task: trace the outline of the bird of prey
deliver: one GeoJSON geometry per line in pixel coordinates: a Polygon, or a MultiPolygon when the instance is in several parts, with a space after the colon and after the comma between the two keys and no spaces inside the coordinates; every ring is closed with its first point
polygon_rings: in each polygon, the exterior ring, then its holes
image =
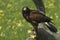
{"type": "Polygon", "coordinates": [[[30,23],[33,25],[34,29],[36,32],[37,34],[38,32],[38,24],[43,22],[47,22],[45,24],[50,30],[51,31],[56,33],[57,32],[57,28],[56,30],[55,26],[52,25],[51,22],[52,19],[43,14],[44,13],[38,10],[32,10],[27,7],[23,7],[22,10],[23,17],[30,23]]]}

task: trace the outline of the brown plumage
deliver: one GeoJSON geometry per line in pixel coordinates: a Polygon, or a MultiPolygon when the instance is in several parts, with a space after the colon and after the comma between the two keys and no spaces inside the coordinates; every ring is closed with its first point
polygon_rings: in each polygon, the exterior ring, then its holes
{"type": "Polygon", "coordinates": [[[36,10],[31,10],[27,7],[23,7],[22,10],[23,17],[29,22],[32,24],[37,34],[38,30],[38,24],[42,22],[47,22],[47,24],[46,24],[49,29],[53,32],[57,32],[57,29],[49,22],[51,22],[51,18],[50,18],[43,14],[43,12],[36,10]]]}
{"type": "Polygon", "coordinates": [[[38,11],[31,11],[29,16],[27,17],[30,18],[31,21],[36,21],[37,23],[46,22],[50,22],[51,19],[38,11]]]}

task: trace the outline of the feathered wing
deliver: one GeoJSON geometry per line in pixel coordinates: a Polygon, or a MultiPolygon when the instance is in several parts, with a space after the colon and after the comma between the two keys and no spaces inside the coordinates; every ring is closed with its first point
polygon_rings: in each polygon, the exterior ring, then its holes
{"type": "Polygon", "coordinates": [[[50,30],[51,31],[56,33],[57,31],[56,27],[49,22],[45,22],[45,24],[50,30]]]}
{"type": "Polygon", "coordinates": [[[36,12],[31,12],[29,17],[32,21],[36,21],[37,23],[46,22],[45,24],[50,30],[51,31],[56,33],[57,32],[57,28],[56,30],[55,25],[54,27],[51,23],[51,18],[48,17],[43,14],[42,14],[39,12],[34,11],[36,12]]]}
{"type": "Polygon", "coordinates": [[[35,21],[39,23],[44,22],[50,22],[51,18],[48,17],[43,14],[39,13],[41,12],[35,11],[33,12],[31,12],[29,16],[30,20],[35,21]]]}

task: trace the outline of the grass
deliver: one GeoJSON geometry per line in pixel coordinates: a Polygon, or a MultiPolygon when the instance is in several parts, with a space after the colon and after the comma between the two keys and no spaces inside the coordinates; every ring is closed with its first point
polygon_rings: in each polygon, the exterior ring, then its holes
{"type": "MultiPolygon", "coordinates": [[[[0,0],[0,40],[26,40],[26,39],[29,34],[29,32],[32,28],[31,24],[28,23],[23,17],[21,13],[21,10],[23,6],[27,6],[32,9],[36,9],[36,8],[33,2],[31,1],[33,0],[0,0]]],[[[55,25],[58,30],[58,35],[60,32],[60,3],[59,5],[60,1],[60,0],[56,1],[58,0],[51,0],[47,1],[49,0],[44,0],[44,2],[46,10],[46,15],[52,18],[53,20],[51,21],[53,21],[55,25]]]]}

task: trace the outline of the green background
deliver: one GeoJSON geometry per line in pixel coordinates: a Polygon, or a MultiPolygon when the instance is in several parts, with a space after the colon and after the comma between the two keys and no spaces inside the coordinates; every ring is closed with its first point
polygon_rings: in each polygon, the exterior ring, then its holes
{"type": "MultiPolygon", "coordinates": [[[[21,11],[21,10],[23,6],[27,6],[31,9],[36,9],[36,8],[33,2],[31,1],[33,0],[0,0],[0,40],[26,40],[26,39],[29,35],[31,29],[33,29],[32,25],[27,22],[23,17],[21,11]]],[[[53,19],[52,22],[54,22],[55,25],[58,30],[58,35],[60,32],[60,0],[43,0],[45,5],[46,11],[46,15],[53,19]]]]}

